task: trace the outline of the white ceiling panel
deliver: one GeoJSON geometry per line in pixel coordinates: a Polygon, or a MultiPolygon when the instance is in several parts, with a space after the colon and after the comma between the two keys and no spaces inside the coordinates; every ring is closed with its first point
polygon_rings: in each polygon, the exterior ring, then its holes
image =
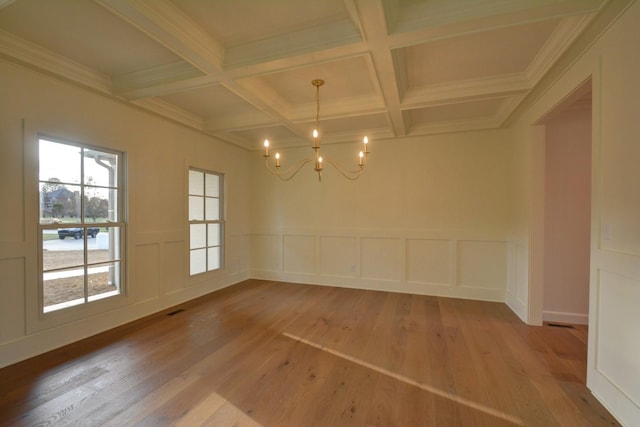
{"type": "Polygon", "coordinates": [[[152,67],[172,63],[179,58],[170,51],[130,25],[114,16],[92,1],[77,0],[73,1],[51,0],[19,0],[0,10],[0,29],[47,49],[104,74],[115,76],[126,74],[152,67]]]}
{"type": "Polygon", "coordinates": [[[242,45],[301,31],[309,27],[315,27],[343,20],[349,17],[343,0],[302,1],[298,0],[270,0],[266,1],[244,0],[172,0],[176,5],[190,16],[198,25],[207,30],[212,37],[217,39],[227,47],[242,45]]]}
{"type": "Polygon", "coordinates": [[[325,80],[325,84],[320,87],[320,98],[322,102],[339,102],[352,97],[376,96],[376,87],[371,78],[372,71],[365,57],[361,56],[327,63],[314,64],[313,66],[293,69],[260,77],[259,79],[279,93],[283,94],[283,98],[293,106],[299,106],[305,104],[315,104],[316,90],[311,81],[317,79],[325,80]]]}
{"type": "Polygon", "coordinates": [[[435,85],[454,81],[478,79],[515,73],[524,73],[535,58],[558,25],[559,20],[550,20],[519,26],[502,28],[445,39],[405,48],[404,52],[409,87],[435,85]]]}
{"type": "Polygon", "coordinates": [[[304,145],[306,139],[311,139],[305,135],[301,136],[292,132],[287,128],[280,126],[273,126],[256,129],[250,129],[233,132],[234,135],[251,142],[255,145],[257,149],[263,150],[263,142],[266,138],[270,141],[271,145],[275,150],[278,147],[284,147],[296,145],[304,145]]]}
{"type": "Polygon", "coordinates": [[[329,120],[321,120],[319,125],[322,137],[331,137],[332,134],[347,133],[358,133],[364,136],[367,134],[364,130],[383,131],[389,131],[387,119],[385,114],[374,114],[370,115],[353,117],[347,117],[329,120]]]}
{"type": "Polygon", "coordinates": [[[244,116],[256,114],[257,110],[248,103],[219,84],[211,86],[191,89],[161,96],[160,99],[175,105],[191,113],[206,119],[213,119],[217,117],[223,117],[244,116]]]}

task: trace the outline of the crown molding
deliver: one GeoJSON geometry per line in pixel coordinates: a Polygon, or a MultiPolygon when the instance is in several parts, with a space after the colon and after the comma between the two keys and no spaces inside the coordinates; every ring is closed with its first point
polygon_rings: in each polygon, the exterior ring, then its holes
{"type": "Polygon", "coordinates": [[[113,82],[114,92],[118,95],[131,100],[133,94],[141,94],[145,93],[145,96],[154,96],[145,92],[145,89],[156,89],[156,93],[158,87],[174,86],[184,81],[202,77],[202,73],[191,65],[182,61],[177,61],[172,63],[115,77],[113,82]]]}
{"type": "Polygon", "coordinates": [[[496,112],[494,116],[497,123],[497,127],[502,127],[512,113],[520,104],[525,98],[526,94],[520,95],[506,98],[504,102],[496,112]]]}
{"type": "Polygon", "coordinates": [[[608,0],[602,9],[584,30],[540,79],[523,100],[507,119],[504,125],[511,125],[522,115],[525,110],[536,102],[578,59],[582,57],[587,50],[610,28],[635,0],[608,0]]]}
{"type": "Polygon", "coordinates": [[[109,76],[98,72],[58,54],[43,48],[33,43],[15,36],[5,31],[0,30],[0,54],[29,67],[54,75],[62,79],[103,93],[112,94],[112,82],[109,76]]]}
{"type": "Polygon", "coordinates": [[[526,75],[530,82],[532,87],[541,79],[544,74],[560,57],[583,31],[586,26],[593,20],[596,14],[592,13],[583,15],[567,17],[562,20],[537,54],[525,72],[526,75]]]}
{"type": "Polygon", "coordinates": [[[206,133],[216,138],[231,144],[245,149],[249,151],[254,151],[263,147],[259,144],[256,145],[253,141],[247,141],[247,139],[233,134],[228,132],[211,131],[207,131],[206,133]]]}
{"type": "Polygon", "coordinates": [[[423,136],[437,134],[455,133],[472,131],[496,129],[500,127],[500,123],[496,118],[492,117],[493,118],[466,120],[454,120],[447,122],[439,122],[435,124],[424,124],[416,126],[412,126],[409,130],[407,136],[423,136]]]}
{"type": "Polygon", "coordinates": [[[199,117],[183,109],[178,108],[174,105],[157,98],[145,98],[147,99],[134,100],[130,102],[144,109],[152,112],[169,119],[188,126],[200,131],[204,131],[204,121],[199,117]]]}

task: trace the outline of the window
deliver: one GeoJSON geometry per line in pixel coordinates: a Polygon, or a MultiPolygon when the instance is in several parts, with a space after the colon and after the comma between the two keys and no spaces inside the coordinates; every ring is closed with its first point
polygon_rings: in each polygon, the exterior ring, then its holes
{"type": "Polygon", "coordinates": [[[222,247],[224,223],[222,216],[223,208],[223,176],[220,174],[191,169],[189,169],[189,188],[188,205],[190,244],[190,276],[210,271],[222,269],[222,247]]]}
{"type": "Polygon", "coordinates": [[[39,223],[40,253],[40,298],[42,312],[46,313],[121,294],[123,270],[122,249],[124,227],[122,209],[123,186],[121,174],[123,154],[73,143],[39,138],[39,193],[40,219],[39,223]]]}

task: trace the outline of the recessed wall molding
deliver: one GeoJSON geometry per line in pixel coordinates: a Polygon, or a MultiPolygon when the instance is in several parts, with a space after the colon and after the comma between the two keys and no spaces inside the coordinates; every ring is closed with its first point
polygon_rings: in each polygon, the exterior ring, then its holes
{"type": "Polygon", "coordinates": [[[449,237],[438,234],[383,231],[360,232],[356,235],[338,230],[316,232],[307,229],[269,234],[254,234],[250,236],[252,252],[251,267],[251,276],[256,278],[313,284],[424,294],[496,301],[504,301],[508,275],[507,269],[508,245],[506,240],[492,236],[481,236],[470,233],[468,239],[449,237]]]}

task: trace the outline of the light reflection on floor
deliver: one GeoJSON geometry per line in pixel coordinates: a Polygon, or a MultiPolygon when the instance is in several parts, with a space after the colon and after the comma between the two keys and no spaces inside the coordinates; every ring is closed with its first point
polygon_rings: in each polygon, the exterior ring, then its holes
{"type": "Polygon", "coordinates": [[[283,332],[286,337],[313,347],[332,355],[357,364],[365,367],[381,374],[395,379],[433,394],[456,402],[457,403],[485,413],[495,417],[500,418],[517,425],[524,425],[523,421],[518,418],[500,411],[461,397],[433,387],[410,378],[388,370],[330,348],[307,340],[289,333],[283,332]]]}

